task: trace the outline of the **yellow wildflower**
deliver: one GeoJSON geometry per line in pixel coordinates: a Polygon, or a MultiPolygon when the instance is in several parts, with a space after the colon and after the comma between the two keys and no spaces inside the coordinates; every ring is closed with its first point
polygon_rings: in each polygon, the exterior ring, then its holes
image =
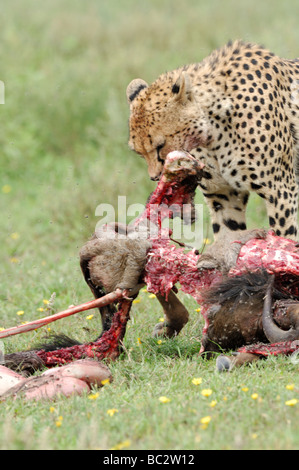
{"type": "Polygon", "coordinates": [[[193,408],[188,408],[188,412],[192,413],[197,414],[197,410],[193,408]]]}
{"type": "Polygon", "coordinates": [[[251,437],[253,440],[257,439],[258,435],[257,433],[252,433],[251,437]]]}
{"type": "Polygon", "coordinates": [[[95,315],[91,314],[87,316],[86,315],[86,320],[91,320],[94,316],[95,315]]]}
{"type": "Polygon", "coordinates": [[[295,385],[293,383],[291,384],[287,384],[285,388],[288,390],[292,390],[290,391],[294,390],[295,385]]]}
{"type": "Polygon", "coordinates": [[[168,403],[172,400],[171,399],[165,396],[161,396],[160,398],[159,396],[159,401],[164,404],[168,403]]]}
{"type": "Polygon", "coordinates": [[[240,389],[244,392],[247,392],[249,390],[248,387],[242,387],[242,389],[240,389]]]}
{"type": "Polygon", "coordinates": [[[125,448],[130,446],[131,444],[131,442],[128,438],[127,440],[123,441],[111,448],[111,450],[121,450],[125,448]]]}
{"type": "Polygon", "coordinates": [[[139,336],[137,339],[137,344],[140,345],[142,344],[142,342],[139,336]]]}
{"type": "Polygon", "coordinates": [[[157,341],[157,344],[160,345],[162,344],[162,340],[161,339],[157,341]]]}
{"type": "Polygon", "coordinates": [[[50,413],[54,413],[55,412],[55,408],[51,406],[49,409],[50,413]]]}
{"type": "Polygon", "coordinates": [[[202,418],[201,417],[200,422],[202,424],[209,424],[211,420],[211,416],[206,416],[202,418]]]}
{"type": "Polygon", "coordinates": [[[298,400],[296,399],[292,399],[285,402],[286,407],[287,406],[295,406],[298,402],[298,400]]]}
{"type": "Polygon", "coordinates": [[[200,312],[201,310],[200,306],[199,308],[195,309],[196,312],[200,312]]]}
{"type": "Polygon", "coordinates": [[[159,318],[159,322],[164,322],[165,318],[164,320],[164,317],[160,317],[162,318],[159,318]]]}
{"type": "Polygon", "coordinates": [[[193,378],[192,380],[192,384],[196,385],[200,385],[202,382],[202,378],[193,378]]]}
{"type": "Polygon", "coordinates": [[[201,391],[201,395],[205,397],[208,397],[214,392],[210,389],[204,389],[201,391]]]}
{"type": "Polygon", "coordinates": [[[20,237],[19,233],[15,232],[14,232],[12,233],[11,233],[10,237],[12,238],[10,239],[16,240],[20,238],[20,237]]]}
{"type": "Polygon", "coordinates": [[[10,192],[11,192],[12,189],[10,185],[6,184],[7,185],[2,186],[2,193],[7,194],[10,192]]]}
{"type": "Polygon", "coordinates": [[[209,406],[213,408],[214,407],[217,405],[217,400],[212,400],[209,406]]]}
{"type": "Polygon", "coordinates": [[[200,426],[203,430],[207,428],[211,420],[211,417],[209,416],[207,416],[200,419],[201,426],[200,426]]]}
{"type": "Polygon", "coordinates": [[[15,257],[11,257],[10,260],[11,263],[16,264],[20,262],[20,260],[19,259],[15,257]]]}
{"type": "Polygon", "coordinates": [[[257,393],[253,393],[251,396],[252,399],[254,400],[258,399],[258,394],[257,393]]]}
{"type": "Polygon", "coordinates": [[[56,426],[56,427],[60,427],[62,425],[63,417],[61,416],[60,415],[57,419],[56,424],[55,422],[56,426]]]}
{"type": "Polygon", "coordinates": [[[151,299],[157,298],[156,297],[156,295],[152,293],[151,295],[150,293],[148,297],[151,299]]]}
{"type": "Polygon", "coordinates": [[[37,311],[42,312],[44,311],[44,308],[42,307],[38,308],[37,307],[37,311]]]}
{"type": "Polygon", "coordinates": [[[92,400],[96,400],[99,396],[99,392],[95,392],[97,393],[91,394],[88,395],[88,399],[92,400]]]}
{"type": "Polygon", "coordinates": [[[135,304],[140,303],[141,299],[137,298],[133,300],[133,304],[135,304]]]}
{"type": "Polygon", "coordinates": [[[22,310],[20,310],[15,313],[19,316],[22,316],[24,313],[24,311],[22,310]]]}
{"type": "Polygon", "coordinates": [[[111,417],[116,413],[118,412],[118,409],[114,408],[110,409],[108,409],[107,412],[107,414],[111,417]]]}
{"type": "Polygon", "coordinates": [[[44,299],[43,302],[46,306],[47,305],[50,303],[49,300],[44,299]]]}
{"type": "Polygon", "coordinates": [[[101,381],[102,386],[103,385],[109,384],[110,383],[110,379],[108,378],[101,381]]]}
{"type": "Polygon", "coordinates": [[[0,327],[0,331],[4,331],[5,329],[6,328],[0,327]]]}

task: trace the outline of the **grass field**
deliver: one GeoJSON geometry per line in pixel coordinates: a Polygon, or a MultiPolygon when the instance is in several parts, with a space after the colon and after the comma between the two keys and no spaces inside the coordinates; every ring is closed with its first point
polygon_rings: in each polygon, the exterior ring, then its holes
{"type": "MultiPolygon", "coordinates": [[[[5,83],[5,104],[0,106],[1,125],[0,188],[1,229],[0,234],[0,327],[8,327],[46,315],[46,302],[55,291],[55,312],[92,298],[82,276],[78,262],[78,250],[92,233],[98,220],[94,211],[100,203],[117,204],[117,195],[126,195],[128,204],[146,201],[155,184],[148,179],[145,163],[128,150],[128,110],[125,94],[126,86],[133,78],[140,77],[151,83],[160,73],[187,63],[200,61],[213,49],[235,38],[261,43],[279,55],[289,58],[299,56],[298,0],[256,0],[189,0],[113,1],[43,0],[12,0],[1,5],[2,23],[0,36],[1,68],[0,79],[5,83]]],[[[95,394],[39,404],[9,401],[0,404],[0,449],[299,449],[299,404],[290,407],[285,403],[299,395],[298,365],[287,358],[270,358],[263,363],[222,375],[216,374],[214,361],[205,362],[198,355],[202,323],[194,299],[185,297],[184,301],[190,312],[191,320],[178,338],[159,343],[149,335],[162,314],[158,302],[143,291],[135,305],[125,339],[126,355],[110,366],[115,380],[95,394]],[[207,389],[212,392],[208,397],[201,393],[207,389]],[[167,397],[166,403],[161,403],[159,397],[167,397]]],[[[83,313],[50,325],[51,332],[63,332],[82,341],[94,340],[100,329],[100,319],[95,310],[92,320],[83,313]]],[[[45,328],[3,341],[6,353],[29,348],[50,332],[45,328]]],[[[257,197],[251,197],[248,211],[249,227],[267,227],[263,202],[257,197]]],[[[205,235],[211,238],[208,215],[205,209],[205,235]]]]}

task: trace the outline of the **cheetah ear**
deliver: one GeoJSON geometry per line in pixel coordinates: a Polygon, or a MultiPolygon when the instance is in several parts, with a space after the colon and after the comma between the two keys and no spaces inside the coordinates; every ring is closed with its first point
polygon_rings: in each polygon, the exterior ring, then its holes
{"type": "Polygon", "coordinates": [[[127,99],[129,104],[131,104],[134,99],[138,96],[141,90],[148,87],[148,85],[144,80],[140,79],[133,79],[135,80],[131,81],[127,88],[127,99]]]}
{"type": "Polygon", "coordinates": [[[172,87],[172,92],[174,95],[174,99],[179,102],[183,104],[187,104],[187,101],[192,101],[193,97],[191,80],[187,72],[182,72],[181,74],[172,87]]]}

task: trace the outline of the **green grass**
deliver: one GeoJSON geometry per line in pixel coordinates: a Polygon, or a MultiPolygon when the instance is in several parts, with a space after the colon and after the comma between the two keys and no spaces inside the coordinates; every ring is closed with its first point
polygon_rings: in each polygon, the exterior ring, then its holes
{"type": "MultiPolygon", "coordinates": [[[[187,0],[183,3],[175,0],[145,2],[134,0],[103,2],[95,1],[45,0],[42,5],[34,0],[13,0],[2,5],[3,20],[0,34],[1,78],[5,84],[5,105],[0,105],[1,132],[0,183],[1,228],[0,233],[0,327],[7,327],[42,316],[43,300],[56,293],[55,312],[92,298],[78,265],[78,250],[92,233],[98,220],[94,211],[101,202],[117,205],[117,195],[126,195],[128,204],[145,201],[155,185],[148,178],[144,162],[128,150],[128,110],[125,94],[127,83],[139,76],[150,82],[161,73],[186,63],[200,61],[214,48],[236,38],[262,43],[277,54],[290,58],[298,56],[299,31],[298,27],[299,5],[297,0],[279,1],[187,0]],[[22,318],[15,313],[24,310],[22,318]]],[[[193,299],[183,297],[190,312],[190,321],[178,338],[158,343],[149,335],[162,313],[158,303],[142,292],[140,303],[135,305],[125,339],[126,354],[111,366],[114,382],[102,389],[94,401],[86,396],[36,404],[10,400],[0,404],[0,449],[109,449],[116,446],[130,449],[299,449],[299,405],[289,408],[284,402],[298,396],[298,365],[285,358],[270,358],[265,362],[222,375],[216,374],[214,361],[204,361],[198,356],[202,324],[193,299]],[[202,430],[200,419],[209,415],[212,421],[202,430]],[[214,391],[208,399],[200,394],[205,387],[214,391]],[[194,377],[202,377],[202,385],[191,384],[194,377]],[[171,399],[164,405],[158,400],[162,395],[171,399]],[[107,414],[107,409],[118,409],[112,417],[107,414]],[[285,389],[288,383],[296,384],[294,390],[285,389]],[[59,428],[56,423],[59,416],[64,417],[59,428]],[[251,399],[252,393],[258,393],[258,400],[251,399]],[[217,400],[216,406],[210,407],[211,400],[217,400]]],[[[50,325],[51,332],[63,332],[85,342],[94,339],[100,330],[100,319],[95,311],[92,321],[83,313],[50,325]]],[[[47,328],[4,340],[5,350],[9,352],[31,347],[47,333],[47,328]]],[[[248,210],[249,227],[267,226],[263,202],[256,196],[251,198],[248,210]]],[[[204,234],[211,237],[206,208],[204,234]]]]}

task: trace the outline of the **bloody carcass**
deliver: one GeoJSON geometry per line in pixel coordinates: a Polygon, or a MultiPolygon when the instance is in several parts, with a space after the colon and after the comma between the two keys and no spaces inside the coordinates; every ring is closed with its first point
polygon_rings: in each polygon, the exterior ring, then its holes
{"type": "MultiPolygon", "coordinates": [[[[198,269],[199,260],[203,257],[194,249],[187,251],[184,247],[172,240],[170,232],[162,228],[162,219],[175,215],[168,207],[180,207],[191,202],[199,179],[204,169],[193,157],[183,152],[172,152],[166,160],[162,177],[146,206],[144,213],[129,227],[114,224],[104,227],[81,249],[81,266],[85,279],[96,299],[114,290],[122,291],[123,298],[101,309],[103,332],[96,341],[86,344],[71,344],[58,340],[55,344],[30,353],[45,366],[50,367],[84,357],[105,358],[115,359],[119,353],[133,299],[142,285],[146,284],[148,291],[155,293],[164,310],[165,322],[155,329],[155,334],[165,334],[171,336],[179,333],[188,320],[188,312],[175,294],[176,285],[180,284],[182,291],[193,296],[200,305],[205,321],[203,332],[201,353],[209,353],[236,349],[241,353],[237,357],[240,363],[270,354],[289,354],[298,349],[299,329],[299,250],[296,242],[279,237],[272,233],[259,230],[238,232],[234,243],[223,244],[221,251],[214,253],[215,263],[204,269],[198,269]]],[[[13,369],[24,353],[17,353],[18,357],[9,354],[6,359],[13,369]]],[[[219,367],[229,368],[226,363],[221,363],[219,367]]],[[[191,208],[189,215],[190,221],[194,215],[191,208]]]]}

